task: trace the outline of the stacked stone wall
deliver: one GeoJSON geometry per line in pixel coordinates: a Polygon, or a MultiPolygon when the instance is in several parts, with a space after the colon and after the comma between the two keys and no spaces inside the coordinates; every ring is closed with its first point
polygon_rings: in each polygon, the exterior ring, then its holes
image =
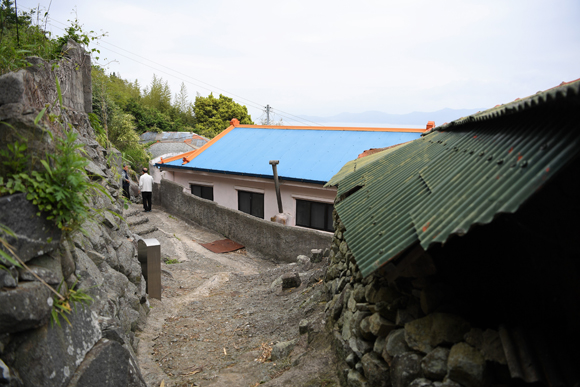
{"type": "Polygon", "coordinates": [[[139,339],[134,334],[144,327],[149,309],[144,281],[134,245],[136,238],[121,217],[123,206],[120,181],[121,159],[119,152],[113,148],[105,149],[97,142],[87,114],[91,111],[90,56],[75,44],[66,46],[66,57],[60,62],[45,62],[37,58],[31,58],[32,67],[0,77],[0,149],[26,138],[34,168],[43,168],[38,161],[47,151],[54,151],[54,139],[63,135],[63,125],[73,127],[90,163],[85,169],[93,181],[103,186],[114,199],[113,203],[102,195],[91,196],[89,200],[91,208],[103,210],[102,214],[82,225],[84,230],[65,238],[51,220],[36,215],[38,210],[22,193],[0,197],[0,223],[12,229],[17,238],[8,238],[18,256],[30,269],[17,268],[4,261],[9,270],[0,270],[0,385],[17,386],[102,386],[106,385],[145,386],[135,356],[139,339]],[[53,298],[51,291],[33,276],[32,272],[63,294],[68,289],[84,290],[94,299],[90,306],[72,305],[73,311],[67,315],[70,324],[60,316],[60,324],[50,323],[53,298]],[[41,109],[55,102],[57,95],[55,77],[59,79],[63,95],[63,107],[54,104],[37,126],[34,121],[41,109]],[[49,113],[59,117],[63,124],[48,118],[49,113]]]}
{"type": "Polygon", "coordinates": [[[492,329],[478,329],[447,305],[448,297],[444,284],[435,280],[437,271],[430,256],[419,247],[409,252],[401,264],[382,269],[364,278],[361,273],[344,237],[345,229],[335,210],[334,215],[335,232],[330,253],[330,264],[325,277],[325,284],[328,301],[326,308],[328,329],[332,331],[334,348],[341,360],[338,371],[343,386],[420,387],[453,387],[457,386],[480,387],[495,381],[505,382],[507,371],[506,361],[498,332],[492,329]]]}

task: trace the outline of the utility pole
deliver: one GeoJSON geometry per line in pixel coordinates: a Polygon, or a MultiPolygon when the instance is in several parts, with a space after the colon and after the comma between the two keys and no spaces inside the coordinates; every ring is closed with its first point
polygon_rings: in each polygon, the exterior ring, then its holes
{"type": "Polygon", "coordinates": [[[267,121],[267,125],[270,125],[270,109],[271,109],[269,105],[266,106],[267,121]]]}

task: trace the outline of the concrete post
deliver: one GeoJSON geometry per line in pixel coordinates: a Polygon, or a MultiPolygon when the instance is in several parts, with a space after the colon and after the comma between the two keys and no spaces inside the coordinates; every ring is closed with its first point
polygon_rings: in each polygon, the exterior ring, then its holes
{"type": "Polygon", "coordinates": [[[138,241],[138,258],[141,264],[143,276],[145,277],[146,283],[146,290],[149,297],[161,300],[161,277],[160,254],[160,244],[157,239],[151,238],[153,239],[142,239],[138,241]]]}

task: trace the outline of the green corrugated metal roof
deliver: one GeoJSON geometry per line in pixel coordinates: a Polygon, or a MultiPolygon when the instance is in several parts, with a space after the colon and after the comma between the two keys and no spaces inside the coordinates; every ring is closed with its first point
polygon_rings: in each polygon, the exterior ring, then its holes
{"type": "Polygon", "coordinates": [[[382,157],[398,148],[407,144],[408,143],[404,143],[395,145],[377,153],[350,161],[345,164],[337,174],[333,176],[331,180],[325,186],[330,186],[335,185],[338,181],[343,180],[346,176],[367,164],[373,162],[377,159],[382,157]]]}
{"type": "Polygon", "coordinates": [[[362,162],[366,157],[353,164],[347,164],[327,185],[338,185],[337,197],[346,195],[345,199],[336,204],[336,209],[346,228],[345,238],[364,276],[368,275],[417,241],[426,249],[433,243],[443,243],[453,234],[464,235],[473,225],[490,223],[497,214],[514,212],[564,165],[580,154],[580,82],[576,81],[548,91],[462,119],[441,127],[419,139],[397,148],[370,156],[367,162],[362,162]]]}

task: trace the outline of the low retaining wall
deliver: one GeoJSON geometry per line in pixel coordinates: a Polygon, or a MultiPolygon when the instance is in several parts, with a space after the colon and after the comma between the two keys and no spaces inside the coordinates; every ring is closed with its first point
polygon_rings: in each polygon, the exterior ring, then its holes
{"type": "Polygon", "coordinates": [[[332,234],[283,225],[249,215],[242,212],[224,207],[214,202],[199,198],[184,191],[182,186],[171,181],[162,180],[160,184],[154,184],[153,195],[153,204],[163,206],[167,212],[184,219],[192,221],[217,232],[234,241],[244,245],[250,253],[254,254],[280,262],[294,262],[298,255],[310,255],[310,250],[316,248],[323,249],[330,246],[332,239],[332,234]]]}

